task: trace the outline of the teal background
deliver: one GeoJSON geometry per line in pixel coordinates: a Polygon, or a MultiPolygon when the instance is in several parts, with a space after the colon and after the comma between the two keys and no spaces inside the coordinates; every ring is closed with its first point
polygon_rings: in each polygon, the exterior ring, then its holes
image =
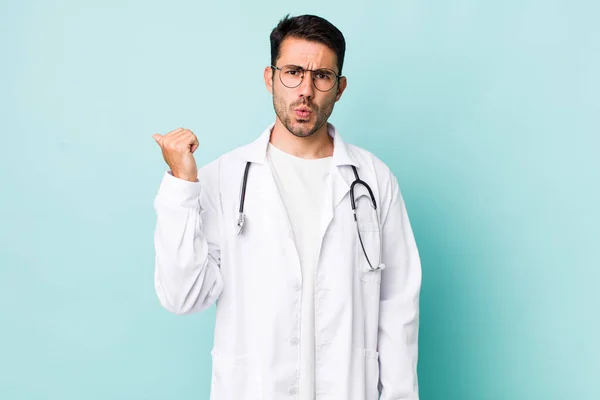
{"type": "Polygon", "coordinates": [[[0,400],[208,399],[214,308],[196,316],[177,317],[160,308],[153,286],[153,200],[166,165],[151,135],[186,126],[199,136],[198,164],[202,164],[235,147],[254,139],[274,118],[270,96],[263,84],[263,68],[270,62],[268,34],[284,14],[317,13],[339,26],[348,42],[344,71],[349,86],[331,117],[345,139],[373,151],[398,174],[423,262],[419,374],[422,400],[600,399],[600,258],[598,253],[600,144],[600,3],[592,1],[327,1],[281,2],[5,1],[0,2],[0,171],[0,400]]]}

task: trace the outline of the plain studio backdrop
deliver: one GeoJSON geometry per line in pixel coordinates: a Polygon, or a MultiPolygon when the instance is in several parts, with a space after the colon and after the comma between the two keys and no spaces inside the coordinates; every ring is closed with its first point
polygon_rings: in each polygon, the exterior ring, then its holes
{"type": "Polygon", "coordinates": [[[215,307],[194,316],[176,316],[161,308],[154,291],[153,200],[167,165],[151,135],[186,126],[199,136],[198,165],[253,139],[275,118],[270,97],[263,83],[263,68],[270,63],[269,32],[285,14],[318,14],[340,27],[348,42],[344,70],[349,86],[330,118],[347,141],[368,148],[385,161],[399,178],[423,264],[419,374],[422,400],[595,400],[600,398],[600,264],[598,251],[600,159],[600,4],[593,1],[349,1],[259,2],[35,1],[0,2],[0,172],[0,400],[101,400],[208,399],[215,307]]]}

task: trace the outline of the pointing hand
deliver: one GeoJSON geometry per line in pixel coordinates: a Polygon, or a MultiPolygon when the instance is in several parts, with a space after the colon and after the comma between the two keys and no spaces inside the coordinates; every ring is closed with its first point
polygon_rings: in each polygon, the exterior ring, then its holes
{"type": "Polygon", "coordinates": [[[157,133],[152,136],[161,148],[163,157],[175,177],[193,182],[197,182],[197,178],[198,172],[196,163],[193,154],[199,145],[197,138],[193,132],[188,129],[180,128],[163,135],[157,133]]]}

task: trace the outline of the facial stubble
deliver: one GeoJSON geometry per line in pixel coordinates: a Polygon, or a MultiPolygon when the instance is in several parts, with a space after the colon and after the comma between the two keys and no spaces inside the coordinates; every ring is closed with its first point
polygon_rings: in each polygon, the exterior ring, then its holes
{"type": "Polygon", "coordinates": [[[334,107],[335,99],[326,103],[323,108],[319,107],[313,103],[309,103],[304,96],[299,100],[287,106],[284,100],[277,92],[273,84],[273,106],[278,117],[289,132],[298,137],[309,137],[319,130],[327,121],[332,112],[334,107]],[[310,108],[312,114],[317,117],[311,130],[308,125],[311,123],[306,120],[296,119],[296,123],[301,124],[294,126],[294,120],[295,109],[300,106],[304,106],[310,108]]]}

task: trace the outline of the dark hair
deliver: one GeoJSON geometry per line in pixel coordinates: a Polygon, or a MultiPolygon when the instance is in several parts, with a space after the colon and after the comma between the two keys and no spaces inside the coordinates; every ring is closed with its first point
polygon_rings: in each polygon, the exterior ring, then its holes
{"type": "Polygon", "coordinates": [[[285,38],[290,37],[301,39],[324,44],[336,53],[337,57],[338,74],[341,76],[346,44],[344,37],[340,30],[328,21],[323,18],[313,15],[303,15],[290,18],[287,14],[272,31],[270,35],[271,51],[271,65],[275,65],[279,55],[281,44],[285,38]]]}

